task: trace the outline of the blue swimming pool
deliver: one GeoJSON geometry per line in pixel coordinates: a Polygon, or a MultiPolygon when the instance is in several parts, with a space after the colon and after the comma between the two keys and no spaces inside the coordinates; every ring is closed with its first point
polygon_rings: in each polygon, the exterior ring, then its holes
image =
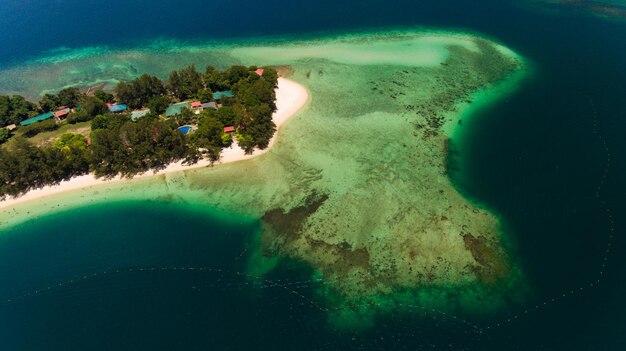
{"type": "Polygon", "coordinates": [[[192,130],[192,126],[186,125],[178,128],[179,131],[186,135],[192,130]]]}

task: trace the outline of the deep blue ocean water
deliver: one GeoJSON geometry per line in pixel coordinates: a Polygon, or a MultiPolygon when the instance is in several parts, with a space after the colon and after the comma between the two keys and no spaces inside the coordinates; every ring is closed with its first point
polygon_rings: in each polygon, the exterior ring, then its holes
{"type": "MultiPolygon", "coordinates": [[[[37,220],[0,235],[0,301],[16,297],[11,303],[0,304],[0,350],[350,350],[626,350],[626,260],[625,256],[626,142],[626,23],[570,12],[544,13],[505,1],[316,1],[186,1],[74,1],[54,2],[5,0],[0,6],[0,65],[7,66],[63,48],[105,45],[113,48],[135,46],[155,39],[220,40],[267,35],[314,35],[318,33],[409,26],[454,28],[491,36],[529,59],[535,72],[515,94],[484,109],[464,123],[453,156],[458,168],[451,177],[461,191],[499,214],[534,293],[515,320],[479,334],[464,325],[437,315],[393,315],[381,317],[373,329],[339,332],[326,322],[326,315],[284,289],[260,282],[254,287],[236,273],[245,270],[240,256],[259,227],[253,221],[231,222],[216,214],[192,212],[178,205],[133,203],[100,205],[37,220]],[[22,295],[71,280],[77,281],[31,296],[22,295]],[[202,270],[173,270],[180,267],[206,268],[202,270]],[[230,273],[206,270],[218,267],[230,273]],[[166,268],[158,271],[134,269],[166,268]]],[[[288,262],[272,276],[293,283],[311,278],[309,269],[288,262]]],[[[311,287],[304,284],[297,290],[312,298],[311,287]]],[[[483,323],[497,322],[512,316],[503,314],[483,323]]]]}

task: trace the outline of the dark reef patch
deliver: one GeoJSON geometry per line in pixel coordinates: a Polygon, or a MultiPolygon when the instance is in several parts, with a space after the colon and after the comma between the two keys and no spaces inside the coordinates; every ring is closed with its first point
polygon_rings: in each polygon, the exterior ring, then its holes
{"type": "Polygon", "coordinates": [[[264,251],[268,254],[276,254],[277,244],[288,245],[299,238],[302,233],[302,228],[307,218],[318,210],[328,198],[328,195],[320,195],[312,194],[303,205],[294,208],[287,212],[280,208],[271,209],[264,214],[261,219],[263,224],[264,230],[262,244],[264,251]]]}
{"type": "Polygon", "coordinates": [[[481,236],[476,237],[468,233],[462,234],[465,246],[468,251],[470,251],[477,264],[470,268],[482,282],[489,285],[495,284],[499,280],[506,277],[510,270],[506,257],[502,251],[495,248],[496,246],[489,242],[485,237],[481,236]]]}
{"type": "Polygon", "coordinates": [[[366,271],[370,270],[370,255],[368,249],[363,247],[354,249],[350,244],[345,241],[339,244],[330,244],[323,241],[307,238],[307,241],[312,249],[319,252],[324,252],[333,253],[333,256],[340,258],[332,265],[324,268],[331,270],[331,273],[345,275],[353,268],[359,268],[366,271]]]}

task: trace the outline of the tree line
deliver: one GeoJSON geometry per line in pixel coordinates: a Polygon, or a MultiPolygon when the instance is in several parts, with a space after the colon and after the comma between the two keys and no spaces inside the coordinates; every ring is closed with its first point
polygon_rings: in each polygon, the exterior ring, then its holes
{"type": "Polygon", "coordinates": [[[238,126],[236,135],[239,145],[248,152],[252,152],[255,147],[266,148],[275,131],[275,126],[272,120],[272,113],[276,110],[275,99],[275,89],[277,85],[277,72],[272,69],[265,69],[261,77],[255,73],[256,67],[233,66],[223,71],[218,70],[212,66],[208,66],[203,74],[198,73],[194,65],[190,66],[171,72],[167,81],[163,82],[157,77],[145,74],[129,82],[120,82],[114,90],[118,100],[125,102],[130,108],[137,109],[143,107],[149,108],[152,113],[162,114],[170,103],[191,99],[195,99],[204,102],[212,101],[214,92],[233,90],[235,97],[221,99],[225,112],[214,111],[205,116],[213,118],[225,125],[238,126]]]}
{"type": "Polygon", "coordinates": [[[23,136],[31,137],[41,132],[53,130],[59,128],[53,120],[48,120],[22,127],[18,124],[27,119],[43,113],[53,112],[61,108],[69,108],[73,110],[66,119],[66,123],[73,124],[88,121],[92,119],[99,114],[106,113],[108,109],[106,102],[113,101],[113,95],[100,90],[95,91],[94,96],[89,96],[81,92],[78,88],[72,87],[68,87],[63,89],[56,94],[52,94],[48,93],[43,96],[38,103],[33,103],[27,100],[22,96],[18,95],[8,96],[0,96],[0,144],[5,142],[14,134],[4,127],[15,124],[23,136]]]}
{"type": "Polygon", "coordinates": [[[262,75],[255,74],[256,67],[234,66],[222,71],[210,66],[202,74],[196,71],[194,65],[171,72],[168,80],[162,81],[156,77],[145,74],[129,82],[120,82],[115,88],[113,94],[98,90],[88,97],[75,88],[66,88],[55,94],[45,94],[37,105],[18,97],[2,97],[9,107],[0,111],[0,124],[18,123],[35,112],[52,111],[63,105],[75,109],[66,119],[68,124],[91,120],[90,138],[77,134],[65,133],[50,146],[35,146],[25,138],[53,128],[57,125],[54,120],[42,121],[20,129],[24,132],[5,147],[0,147],[0,197],[19,195],[32,189],[66,180],[75,176],[93,172],[96,177],[132,176],[152,170],[157,171],[174,162],[195,163],[205,158],[213,162],[219,159],[222,149],[231,145],[233,141],[230,134],[224,132],[224,126],[235,126],[235,139],[247,153],[256,148],[266,148],[276,129],[271,116],[275,109],[275,91],[278,75],[274,69],[265,69],[262,75]],[[187,109],[172,118],[161,116],[169,104],[179,101],[192,99],[204,102],[213,101],[213,92],[232,90],[235,97],[220,99],[221,109],[208,108],[197,114],[187,109]],[[132,108],[149,108],[151,113],[132,122],[129,113],[109,114],[106,103],[125,103],[132,108]],[[195,132],[185,135],[177,129],[184,125],[196,126],[195,132]]]}

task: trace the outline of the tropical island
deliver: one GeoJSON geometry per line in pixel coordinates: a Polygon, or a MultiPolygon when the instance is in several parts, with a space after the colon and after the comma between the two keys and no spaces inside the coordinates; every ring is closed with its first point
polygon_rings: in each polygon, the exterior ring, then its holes
{"type": "MultiPolygon", "coordinates": [[[[259,219],[262,228],[247,252],[249,274],[259,277],[272,271],[281,261],[290,260],[306,263],[324,284],[314,291],[338,314],[353,313],[370,317],[381,309],[405,309],[407,304],[447,309],[456,308],[489,310],[511,301],[510,291],[517,291],[522,275],[513,258],[509,256],[501,225],[496,215],[465,197],[451,180],[457,150],[454,135],[472,123],[473,111],[511,93],[526,73],[523,58],[504,46],[489,39],[462,33],[410,31],[393,31],[329,37],[319,39],[240,46],[170,47],[165,52],[145,50],[110,52],[74,59],[46,60],[0,72],[0,81],[12,82],[12,77],[35,76],[46,77],[47,87],[60,87],[81,82],[93,82],[94,77],[121,78],[136,75],[137,66],[156,75],[164,75],[164,67],[201,62],[270,67],[290,67],[290,79],[306,87],[312,98],[308,106],[285,126],[271,152],[247,161],[92,186],[6,207],[0,213],[0,225],[8,226],[42,215],[102,202],[129,201],[165,201],[259,219]],[[95,70],[93,64],[105,62],[95,70]]],[[[27,96],[44,90],[39,79],[20,84],[28,87],[27,96]]],[[[6,84],[5,89],[17,92],[18,84],[6,84]]]]}
{"type": "Polygon", "coordinates": [[[192,165],[205,158],[211,163],[219,160],[223,149],[231,146],[235,142],[247,154],[267,148],[276,130],[272,115],[276,110],[276,90],[278,86],[278,75],[275,69],[236,65],[220,72],[210,65],[203,74],[197,72],[194,65],[170,72],[167,82],[146,73],[131,81],[118,83],[113,94],[100,90],[82,92],[76,87],[64,88],[56,94],[45,94],[36,105],[20,95],[0,96],[0,142],[6,143],[0,150],[0,162],[5,166],[0,169],[0,196],[16,196],[31,190],[92,172],[97,177],[111,178],[116,176],[129,177],[152,170],[158,171],[175,162],[192,165]],[[37,145],[29,140],[41,133],[54,131],[63,128],[63,132],[37,145]]]}

